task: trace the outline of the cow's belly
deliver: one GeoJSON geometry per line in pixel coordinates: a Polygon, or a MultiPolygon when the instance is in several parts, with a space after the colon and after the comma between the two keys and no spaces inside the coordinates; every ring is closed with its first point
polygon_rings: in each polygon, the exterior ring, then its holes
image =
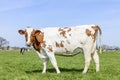
{"type": "Polygon", "coordinates": [[[77,54],[83,51],[82,50],[80,47],[76,47],[78,48],[71,49],[61,48],[57,48],[55,52],[56,55],[67,56],[72,56],[77,54]]]}

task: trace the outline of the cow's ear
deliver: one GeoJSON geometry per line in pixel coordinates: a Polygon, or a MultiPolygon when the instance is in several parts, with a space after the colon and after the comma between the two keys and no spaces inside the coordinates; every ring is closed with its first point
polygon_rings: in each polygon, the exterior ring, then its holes
{"type": "Polygon", "coordinates": [[[38,42],[43,43],[43,40],[44,36],[43,32],[39,31],[41,30],[36,30],[35,32],[35,36],[38,42]]]}
{"type": "Polygon", "coordinates": [[[42,32],[40,30],[36,30],[35,32],[35,36],[40,34],[42,32]]]}
{"type": "Polygon", "coordinates": [[[25,31],[23,30],[18,30],[18,33],[22,35],[26,34],[25,33],[25,31]]]}

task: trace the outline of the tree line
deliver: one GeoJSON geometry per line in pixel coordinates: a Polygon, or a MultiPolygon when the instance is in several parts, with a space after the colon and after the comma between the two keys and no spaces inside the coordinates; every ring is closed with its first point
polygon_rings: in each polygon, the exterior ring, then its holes
{"type": "Polygon", "coordinates": [[[4,47],[9,47],[9,40],[8,42],[5,38],[1,37],[0,38],[0,49],[4,49],[4,47]]]}

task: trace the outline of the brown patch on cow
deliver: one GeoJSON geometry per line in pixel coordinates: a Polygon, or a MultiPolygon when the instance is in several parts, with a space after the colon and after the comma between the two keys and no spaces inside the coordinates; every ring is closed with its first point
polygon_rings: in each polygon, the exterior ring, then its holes
{"type": "Polygon", "coordinates": [[[52,46],[50,44],[47,48],[49,51],[47,52],[53,52],[52,46]]]}
{"type": "Polygon", "coordinates": [[[97,37],[98,31],[99,29],[100,32],[100,36],[102,33],[102,32],[99,26],[97,25],[90,27],[93,28],[95,32],[93,35],[94,41],[94,43],[97,37]]]}
{"type": "MultiPolygon", "coordinates": [[[[70,32],[72,29],[67,27],[63,28],[59,28],[58,30],[60,34],[61,35],[66,38],[67,38],[66,34],[70,32]]],[[[70,36],[71,36],[71,34],[67,34],[70,36]]]]}
{"type": "Polygon", "coordinates": [[[91,36],[91,31],[88,29],[86,29],[86,32],[87,36],[91,36]]]}
{"type": "Polygon", "coordinates": [[[44,41],[44,32],[39,31],[41,30],[36,30],[35,32],[35,36],[37,40],[41,43],[45,42],[44,41]]]}
{"type": "Polygon", "coordinates": [[[63,42],[64,41],[59,42],[61,43],[55,42],[56,47],[64,47],[63,42]]]}
{"type": "Polygon", "coordinates": [[[66,31],[64,29],[60,28],[57,30],[60,32],[60,36],[61,35],[66,38],[67,38],[66,35],[66,31]]]}
{"type": "Polygon", "coordinates": [[[56,47],[60,47],[58,42],[55,42],[56,47]]]}
{"type": "Polygon", "coordinates": [[[33,44],[34,49],[39,52],[40,52],[41,46],[39,42],[37,41],[36,40],[33,44]]]}
{"type": "Polygon", "coordinates": [[[70,28],[68,28],[67,32],[69,32],[73,29],[70,28]]]}
{"type": "Polygon", "coordinates": [[[43,43],[41,43],[36,40],[35,41],[33,44],[34,49],[38,51],[39,53],[41,49],[41,47],[44,47],[45,49],[46,45],[46,42],[44,40],[43,43]]]}
{"type": "Polygon", "coordinates": [[[61,40],[60,47],[64,47],[63,43],[62,42],[61,40]]]}
{"type": "MultiPolygon", "coordinates": [[[[68,34],[72,29],[70,28],[68,28],[67,30],[68,34]]],[[[71,36],[71,34],[68,35],[71,36]]]]}
{"type": "Polygon", "coordinates": [[[44,40],[44,33],[39,30],[33,30],[33,32],[31,34],[31,40],[33,38],[32,42],[33,40],[33,45],[34,49],[38,51],[39,53],[41,49],[41,45],[42,47],[46,47],[46,46],[45,42],[46,43],[44,40]]]}
{"type": "Polygon", "coordinates": [[[25,33],[25,31],[23,30],[18,30],[18,32],[22,35],[26,34],[25,33]]]}

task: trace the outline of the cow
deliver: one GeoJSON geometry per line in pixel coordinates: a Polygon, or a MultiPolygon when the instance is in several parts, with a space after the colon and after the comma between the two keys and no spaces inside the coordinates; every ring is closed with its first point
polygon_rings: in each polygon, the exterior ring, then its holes
{"type": "Polygon", "coordinates": [[[30,27],[28,27],[24,30],[18,30],[19,34],[24,35],[25,35],[26,43],[27,46],[33,46],[33,47],[38,55],[42,60],[44,65],[42,73],[46,73],[46,67],[49,60],[50,60],[57,73],[60,73],[60,71],[57,65],[56,58],[55,59],[55,54],[62,55],[68,55],[73,54],[74,56],[74,52],[73,51],[77,48],[81,48],[83,50],[85,61],[85,66],[83,72],[82,72],[83,74],[87,72],[90,64],[91,58],[92,57],[96,65],[96,72],[100,71],[99,70],[99,57],[96,48],[96,46],[98,34],[99,31],[100,36],[100,40],[101,38],[102,32],[100,27],[97,25],[93,24],[91,25],[84,25],[69,27],[51,27],[38,29],[36,30],[30,27]]]}
{"type": "Polygon", "coordinates": [[[23,47],[21,48],[20,49],[20,54],[22,54],[23,55],[26,50],[27,52],[27,48],[23,47]]]}

